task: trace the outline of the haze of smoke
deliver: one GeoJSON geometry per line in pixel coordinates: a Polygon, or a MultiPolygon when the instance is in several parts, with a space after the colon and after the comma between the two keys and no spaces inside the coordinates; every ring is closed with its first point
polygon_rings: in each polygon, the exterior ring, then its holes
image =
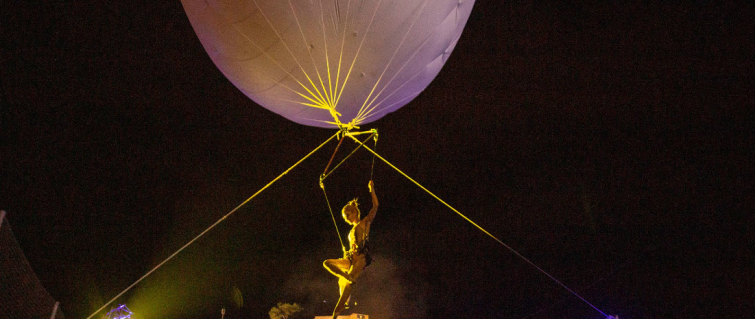
{"type": "MultiPolygon", "coordinates": [[[[381,255],[374,255],[375,262],[363,272],[353,290],[350,309],[345,310],[343,314],[360,313],[368,314],[372,318],[378,319],[407,318],[423,318],[426,314],[426,295],[421,287],[405,285],[403,278],[412,275],[401,270],[395,262],[381,255]]],[[[337,280],[321,267],[321,261],[315,262],[308,260],[302,262],[300,269],[287,280],[285,287],[300,298],[309,300],[307,306],[316,308],[323,315],[331,311],[338,296],[337,280]]]]}

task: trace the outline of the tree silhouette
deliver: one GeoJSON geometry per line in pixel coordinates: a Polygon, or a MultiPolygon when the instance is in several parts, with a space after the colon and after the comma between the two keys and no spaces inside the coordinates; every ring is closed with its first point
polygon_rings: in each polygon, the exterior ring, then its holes
{"type": "Polygon", "coordinates": [[[279,302],[276,307],[274,307],[269,311],[269,315],[271,319],[289,319],[294,314],[303,310],[301,306],[296,303],[291,304],[279,302]]]}

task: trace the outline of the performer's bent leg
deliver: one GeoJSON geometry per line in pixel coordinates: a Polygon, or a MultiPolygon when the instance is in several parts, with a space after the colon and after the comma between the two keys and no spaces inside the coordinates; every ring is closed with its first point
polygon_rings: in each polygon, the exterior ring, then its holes
{"type": "Polygon", "coordinates": [[[339,277],[339,283],[340,297],[333,312],[333,319],[336,319],[339,314],[344,310],[347,303],[349,301],[352,290],[352,284],[360,275],[366,264],[366,260],[361,254],[352,259],[354,260],[342,259],[332,259],[326,260],[323,264],[326,269],[338,277],[339,277]]]}
{"type": "Polygon", "coordinates": [[[351,283],[353,282],[353,278],[349,274],[349,270],[351,266],[351,262],[347,259],[328,259],[323,262],[324,268],[334,275],[338,277],[351,283]]]}
{"type": "Polygon", "coordinates": [[[353,286],[353,282],[360,275],[366,264],[364,258],[355,258],[352,263],[350,263],[347,274],[353,280],[348,282],[346,279],[339,279],[339,286],[341,295],[335,308],[333,314],[334,319],[343,311],[350,298],[353,286]]]}

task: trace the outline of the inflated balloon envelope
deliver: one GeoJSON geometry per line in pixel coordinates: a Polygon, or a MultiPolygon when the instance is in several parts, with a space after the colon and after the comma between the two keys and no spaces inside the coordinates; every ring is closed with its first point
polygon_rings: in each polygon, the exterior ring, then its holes
{"type": "Polygon", "coordinates": [[[352,126],[372,122],[405,105],[422,92],[440,71],[459,39],[474,4],[473,0],[182,0],[185,11],[204,48],[216,65],[233,84],[258,104],[292,121],[309,126],[326,127],[352,126]]]}
{"type": "MultiPolygon", "coordinates": [[[[346,130],[358,125],[372,122],[405,105],[424,90],[439,72],[458,41],[474,4],[473,0],[182,0],[185,11],[204,48],[219,69],[243,92],[260,105],[293,121],[305,125],[346,130]]],[[[87,318],[91,318],[142,280],[259,194],[320,148],[343,132],[338,132],[204,231],[87,318]]],[[[619,318],[607,315],[584,298],[474,222],[371,150],[375,155],[473,225],[599,312],[607,319],[619,318]]],[[[353,135],[362,134],[377,135],[377,130],[346,133],[342,138],[349,136],[361,144],[353,135]]],[[[323,180],[328,174],[329,163],[319,180],[324,191],[323,180]]]]}

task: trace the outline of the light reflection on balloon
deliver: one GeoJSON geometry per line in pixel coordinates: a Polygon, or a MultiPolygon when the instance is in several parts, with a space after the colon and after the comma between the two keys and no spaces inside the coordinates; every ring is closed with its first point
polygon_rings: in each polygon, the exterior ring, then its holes
{"type": "Polygon", "coordinates": [[[341,124],[359,125],[374,121],[406,104],[423,91],[440,71],[458,41],[474,4],[474,0],[331,0],[327,1],[297,0],[182,0],[183,6],[196,33],[209,56],[229,80],[256,103],[297,123],[320,127],[335,127],[341,124]]]}

